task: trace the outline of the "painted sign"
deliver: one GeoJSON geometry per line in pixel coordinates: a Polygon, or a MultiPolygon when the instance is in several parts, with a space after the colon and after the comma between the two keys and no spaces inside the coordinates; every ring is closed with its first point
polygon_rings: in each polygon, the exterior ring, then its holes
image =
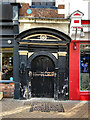
{"type": "Polygon", "coordinates": [[[32,12],[32,10],[31,9],[27,9],[27,14],[31,14],[32,12]]]}

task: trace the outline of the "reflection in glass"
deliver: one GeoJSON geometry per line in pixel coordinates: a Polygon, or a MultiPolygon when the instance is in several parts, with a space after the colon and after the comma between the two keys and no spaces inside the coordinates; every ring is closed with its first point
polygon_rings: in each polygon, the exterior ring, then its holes
{"type": "Polygon", "coordinates": [[[85,90],[83,91],[88,90],[90,90],[90,45],[88,44],[89,45],[83,44],[82,43],[80,47],[81,49],[81,56],[80,65],[81,71],[80,69],[81,73],[81,77],[80,86],[80,90],[85,90]]]}
{"type": "Polygon", "coordinates": [[[13,54],[11,53],[2,53],[2,80],[10,80],[11,77],[13,77],[13,54]]]}

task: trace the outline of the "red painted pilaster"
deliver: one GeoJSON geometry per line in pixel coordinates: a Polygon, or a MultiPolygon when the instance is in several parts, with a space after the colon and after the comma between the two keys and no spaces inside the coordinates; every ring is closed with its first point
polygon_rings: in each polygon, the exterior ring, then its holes
{"type": "Polygon", "coordinates": [[[77,42],[76,45],[77,49],[75,51],[74,48],[74,42],[72,42],[70,43],[69,52],[69,100],[80,100],[80,81],[79,83],[80,79],[80,42],[77,42]]]}

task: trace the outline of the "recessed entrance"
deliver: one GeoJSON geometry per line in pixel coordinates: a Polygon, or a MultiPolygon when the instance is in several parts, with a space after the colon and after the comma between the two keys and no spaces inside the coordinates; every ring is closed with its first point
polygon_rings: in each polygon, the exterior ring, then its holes
{"type": "Polygon", "coordinates": [[[68,69],[65,68],[68,68],[68,54],[66,56],[65,52],[68,53],[68,45],[70,43],[71,39],[69,36],[62,32],[54,29],[41,27],[39,28],[33,28],[25,31],[17,35],[14,48],[14,57],[13,55],[14,71],[13,69],[15,84],[15,89],[14,93],[15,95],[15,99],[19,99],[21,97],[25,96],[26,93],[28,97],[46,97],[50,98],[54,97],[54,99],[66,99],[66,94],[67,96],[69,94],[65,92],[68,91],[68,69]],[[54,73],[55,71],[55,75],[54,73]],[[67,82],[66,80],[67,78],[67,82]],[[20,90],[21,88],[21,92],[20,90]]]}
{"type": "Polygon", "coordinates": [[[44,56],[43,55],[39,56],[33,59],[31,63],[32,76],[31,83],[31,87],[32,85],[31,89],[32,97],[54,97],[54,72],[55,66],[53,61],[48,56],[44,56]]]}

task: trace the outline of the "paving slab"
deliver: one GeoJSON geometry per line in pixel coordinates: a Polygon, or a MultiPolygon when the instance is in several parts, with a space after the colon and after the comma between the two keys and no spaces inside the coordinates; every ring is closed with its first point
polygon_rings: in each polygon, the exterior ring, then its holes
{"type": "Polygon", "coordinates": [[[2,108],[1,111],[0,117],[5,118],[88,118],[89,116],[89,107],[90,105],[88,101],[68,101],[70,100],[64,101],[56,101],[53,99],[52,98],[50,99],[46,98],[48,99],[45,99],[41,98],[43,99],[34,98],[27,100],[16,100],[8,98],[6,100],[5,98],[1,101],[0,102],[0,108],[2,108]],[[30,112],[30,107],[29,102],[34,102],[32,101],[37,102],[35,101],[48,102],[46,101],[50,102],[54,102],[61,103],[63,105],[65,112],[60,112],[54,111],[46,112],[36,111],[30,112]]]}

